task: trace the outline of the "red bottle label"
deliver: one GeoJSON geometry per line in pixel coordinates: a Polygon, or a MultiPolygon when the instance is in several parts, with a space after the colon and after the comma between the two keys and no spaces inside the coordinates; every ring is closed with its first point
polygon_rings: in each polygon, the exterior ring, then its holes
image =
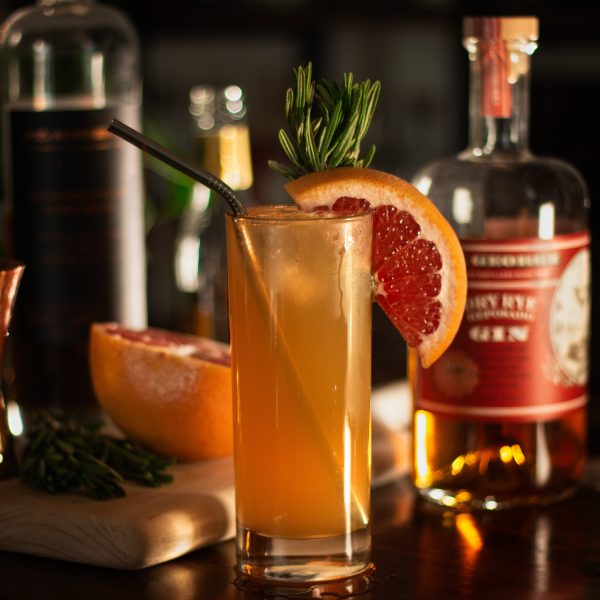
{"type": "Polygon", "coordinates": [[[459,332],[449,350],[428,370],[422,370],[416,385],[415,408],[464,419],[491,422],[522,422],[554,419],[587,403],[588,347],[590,303],[590,266],[589,233],[582,232],[546,240],[462,241],[468,276],[468,294],[465,312],[459,332]]]}

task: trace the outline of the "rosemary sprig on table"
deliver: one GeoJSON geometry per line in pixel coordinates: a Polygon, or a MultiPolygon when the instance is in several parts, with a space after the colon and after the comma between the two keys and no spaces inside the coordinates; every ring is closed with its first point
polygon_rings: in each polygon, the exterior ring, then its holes
{"type": "Polygon", "coordinates": [[[156,487],[172,481],[172,476],[164,471],[176,460],[159,456],[146,450],[134,442],[114,437],[101,432],[102,422],[86,423],[67,413],[42,411],[33,416],[27,435],[28,442],[23,451],[20,463],[20,478],[30,486],[53,493],[80,491],[94,499],[102,500],[126,495],[122,485],[125,478],[146,486],[156,487]]]}
{"type": "Polygon", "coordinates": [[[375,152],[375,146],[371,145],[364,157],[360,157],[361,143],[369,128],[380,93],[380,82],[367,80],[360,83],[354,83],[352,73],[344,73],[342,85],[324,80],[315,83],[312,79],[312,66],[310,62],[305,66],[294,69],[295,87],[287,89],[285,112],[290,134],[283,129],[279,130],[279,142],[292,165],[283,165],[275,161],[269,161],[269,167],[289,179],[295,179],[307,173],[344,166],[369,167],[375,152]],[[313,108],[316,103],[319,114],[313,116],[313,108]]]}

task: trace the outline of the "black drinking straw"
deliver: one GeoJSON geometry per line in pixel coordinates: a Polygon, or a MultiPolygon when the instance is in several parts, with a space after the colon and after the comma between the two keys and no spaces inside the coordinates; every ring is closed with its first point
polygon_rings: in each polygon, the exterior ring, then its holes
{"type": "Polygon", "coordinates": [[[121,138],[183,173],[218,193],[227,203],[230,212],[235,216],[245,215],[246,211],[232,189],[224,182],[212,174],[190,161],[176,155],[166,148],[114,118],[107,129],[121,138]]]}

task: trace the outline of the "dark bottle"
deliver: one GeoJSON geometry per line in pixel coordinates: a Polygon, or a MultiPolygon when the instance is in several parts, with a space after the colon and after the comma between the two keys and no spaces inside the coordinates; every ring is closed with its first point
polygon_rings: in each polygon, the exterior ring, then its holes
{"type": "Polygon", "coordinates": [[[139,126],[141,92],[137,35],[128,20],[118,11],[87,0],[40,0],[36,5],[13,13],[1,26],[0,37],[3,125],[4,186],[7,215],[9,253],[27,264],[11,334],[17,400],[21,408],[57,406],[86,410],[95,407],[88,369],[87,339],[91,322],[113,320],[135,328],[146,326],[145,256],[141,160],[139,152],[105,131],[110,119],[117,118],[135,127],[139,126]]]}

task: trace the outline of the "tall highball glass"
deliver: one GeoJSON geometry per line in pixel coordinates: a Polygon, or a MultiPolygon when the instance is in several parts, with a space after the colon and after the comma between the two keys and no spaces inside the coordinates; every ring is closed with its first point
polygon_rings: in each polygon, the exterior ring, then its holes
{"type": "Polygon", "coordinates": [[[356,575],[368,568],[370,548],[369,513],[370,458],[371,274],[372,217],[370,213],[344,216],[327,213],[306,214],[289,205],[252,207],[246,217],[227,216],[227,243],[234,407],[234,434],[238,567],[242,574],[275,581],[297,582],[327,581],[356,575]]]}

